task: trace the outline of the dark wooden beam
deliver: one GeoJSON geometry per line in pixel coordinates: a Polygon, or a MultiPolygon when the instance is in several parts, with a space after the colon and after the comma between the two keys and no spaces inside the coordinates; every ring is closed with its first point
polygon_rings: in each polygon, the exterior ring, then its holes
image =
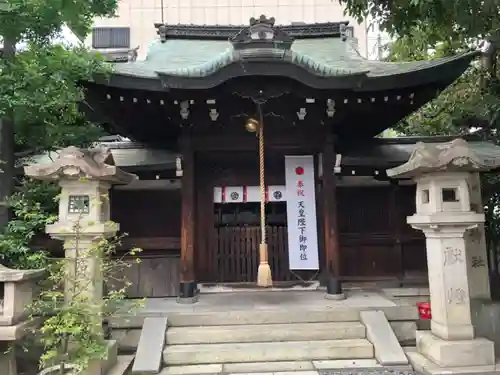
{"type": "MultiPolygon", "coordinates": [[[[323,150],[322,162],[323,180],[322,192],[324,237],[324,251],[325,267],[324,271],[327,275],[329,280],[337,279],[341,276],[340,261],[340,255],[339,236],[337,220],[336,183],[336,176],[334,175],[335,155],[333,135],[329,132],[327,132],[323,150]]],[[[338,294],[339,290],[333,292],[333,294],[338,294]]]]}
{"type": "Polygon", "coordinates": [[[183,172],[181,190],[181,221],[180,260],[180,283],[179,300],[187,300],[195,298],[197,294],[197,286],[195,274],[194,259],[195,223],[195,172],[194,153],[191,140],[191,135],[188,129],[183,129],[180,139],[180,149],[182,157],[182,166],[183,172]]]}
{"type": "MultiPolygon", "coordinates": [[[[295,150],[302,153],[309,152],[315,153],[321,146],[323,139],[322,132],[294,132],[290,129],[288,133],[284,133],[279,136],[270,136],[266,138],[266,147],[278,150],[285,150],[293,152],[295,150]]],[[[240,136],[202,136],[196,137],[193,141],[193,147],[198,151],[256,151],[256,143],[255,136],[249,134],[240,136]]]]}
{"type": "Polygon", "coordinates": [[[139,248],[143,250],[179,250],[180,246],[180,239],[177,237],[127,237],[122,241],[122,245],[119,250],[125,250],[127,251],[135,247],[139,248]]]}

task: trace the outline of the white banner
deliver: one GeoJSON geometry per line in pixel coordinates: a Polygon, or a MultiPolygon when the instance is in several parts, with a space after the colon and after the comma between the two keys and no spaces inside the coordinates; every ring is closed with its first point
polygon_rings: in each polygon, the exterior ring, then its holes
{"type": "Polygon", "coordinates": [[[289,266],[291,270],[319,270],[317,227],[314,170],[314,160],[312,155],[305,156],[285,156],[286,191],[287,213],[288,239],[289,266]]]}
{"type": "Polygon", "coordinates": [[[267,196],[267,201],[270,202],[283,202],[287,199],[286,198],[285,186],[276,186],[272,185],[267,187],[267,192],[266,190],[267,196]]]}
{"type": "MultiPolygon", "coordinates": [[[[226,187],[214,187],[214,197],[213,199],[214,203],[237,203],[256,202],[260,202],[260,186],[228,186],[226,187]]],[[[284,202],[286,198],[285,186],[276,186],[272,185],[266,187],[265,194],[267,202],[284,202]]]]}
{"type": "Polygon", "coordinates": [[[245,187],[243,186],[228,186],[222,188],[222,203],[243,203],[245,200],[245,187]]]}

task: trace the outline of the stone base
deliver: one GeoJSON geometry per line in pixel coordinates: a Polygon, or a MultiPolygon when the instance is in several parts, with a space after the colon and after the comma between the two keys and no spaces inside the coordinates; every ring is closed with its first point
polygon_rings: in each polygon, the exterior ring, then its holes
{"type": "Polygon", "coordinates": [[[194,295],[196,296],[190,297],[177,297],[177,303],[182,304],[193,304],[198,302],[199,298],[199,294],[194,295]]]}
{"type": "Polygon", "coordinates": [[[10,342],[18,340],[24,337],[32,329],[40,324],[42,318],[34,318],[29,320],[24,321],[12,326],[0,326],[0,342],[10,342]]]}
{"type": "Polygon", "coordinates": [[[345,293],[334,294],[330,294],[326,293],[324,296],[325,299],[332,300],[344,300],[346,298],[345,293]]]}
{"type": "Polygon", "coordinates": [[[0,373],[3,375],[18,375],[17,368],[15,352],[14,348],[10,347],[10,343],[4,342],[0,344],[0,369],[1,369],[0,373]]]}
{"type": "Polygon", "coordinates": [[[96,360],[91,363],[90,364],[87,370],[84,371],[82,375],[106,375],[112,367],[116,365],[117,361],[118,353],[117,347],[117,342],[113,340],[107,341],[108,345],[108,355],[106,359],[100,360],[96,360]]]}
{"type": "Polygon", "coordinates": [[[483,338],[478,338],[471,340],[460,340],[452,341],[444,340],[434,335],[429,331],[417,331],[416,338],[418,353],[436,364],[440,367],[461,367],[484,366],[495,366],[494,342],[483,338]]]}
{"type": "Polygon", "coordinates": [[[180,282],[179,295],[176,301],[181,304],[192,304],[198,302],[199,296],[199,290],[197,282],[191,281],[193,282],[180,282]]]}
{"type": "Polygon", "coordinates": [[[417,374],[432,375],[449,375],[453,374],[462,375],[500,375],[500,364],[481,366],[463,366],[443,367],[439,366],[416,351],[406,353],[410,363],[417,374]]]}

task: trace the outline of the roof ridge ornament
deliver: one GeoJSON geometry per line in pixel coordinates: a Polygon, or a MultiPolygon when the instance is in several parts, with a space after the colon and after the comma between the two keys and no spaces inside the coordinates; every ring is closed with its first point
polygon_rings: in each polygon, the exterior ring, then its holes
{"type": "Polygon", "coordinates": [[[295,39],[292,37],[281,28],[275,27],[275,18],[273,17],[268,18],[264,15],[262,15],[258,18],[250,18],[249,23],[249,27],[243,29],[230,40],[236,50],[251,48],[272,48],[276,49],[289,50],[295,39]]]}
{"type": "Polygon", "coordinates": [[[261,24],[271,26],[269,27],[273,28],[275,24],[275,18],[273,17],[268,18],[264,15],[262,15],[258,18],[252,17],[249,19],[249,23],[250,27],[255,26],[261,24]]]}
{"type": "Polygon", "coordinates": [[[157,27],[157,34],[159,35],[161,43],[165,43],[167,39],[167,28],[165,24],[162,24],[157,27]]]}

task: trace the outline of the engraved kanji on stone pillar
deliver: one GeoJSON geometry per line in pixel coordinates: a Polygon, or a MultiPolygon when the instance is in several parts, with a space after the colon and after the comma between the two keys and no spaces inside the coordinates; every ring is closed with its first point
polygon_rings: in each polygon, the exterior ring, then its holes
{"type": "MultiPolygon", "coordinates": [[[[468,231],[465,236],[468,274],[469,281],[469,294],[471,299],[476,299],[487,300],[491,298],[490,287],[489,270],[484,223],[479,223],[477,227],[468,231]]],[[[480,176],[478,172],[470,172],[468,182],[470,194],[470,199],[471,211],[479,213],[484,213],[484,207],[482,202],[480,176]]]]}

